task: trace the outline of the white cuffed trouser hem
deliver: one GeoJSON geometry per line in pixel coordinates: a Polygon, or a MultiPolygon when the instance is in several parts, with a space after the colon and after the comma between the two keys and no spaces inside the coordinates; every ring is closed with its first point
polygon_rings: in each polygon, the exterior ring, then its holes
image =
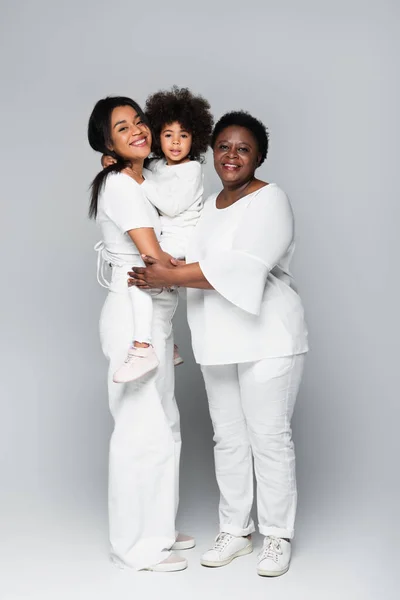
{"type": "Polygon", "coordinates": [[[259,526],[259,532],[264,536],[273,536],[278,538],[282,538],[293,539],[294,535],[294,530],[285,529],[277,527],[273,527],[271,526],[267,527],[259,526]]]}
{"type": "Polygon", "coordinates": [[[237,537],[244,537],[254,532],[255,530],[254,524],[252,523],[246,528],[241,528],[237,526],[230,524],[224,525],[220,524],[220,532],[223,533],[227,533],[237,537]]]}

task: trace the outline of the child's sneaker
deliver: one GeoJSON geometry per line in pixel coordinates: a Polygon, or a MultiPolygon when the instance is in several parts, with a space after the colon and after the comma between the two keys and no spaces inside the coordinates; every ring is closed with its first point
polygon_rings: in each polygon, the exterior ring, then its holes
{"type": "Polygon", "coordinates": [[[126,383],[138,379],[158,367],[159,361],[155,352],[154,348],[151,346],[141,348],[137,347],[131,347],[123,364],[113,375],[113,381],[117,383],[126,383]]]}
{"type": "Polygon", "coordinates": [[[174,345],[174,351],[173,360],[174,366],[177,366],[184,363],[184,361],[180,355],[178,346],[175,343],[174,345]]]}

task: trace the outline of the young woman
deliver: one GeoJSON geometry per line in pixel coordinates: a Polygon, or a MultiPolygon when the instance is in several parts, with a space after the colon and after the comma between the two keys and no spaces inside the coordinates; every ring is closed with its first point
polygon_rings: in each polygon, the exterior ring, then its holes
{"type": "MultiPolygon", "coordinates": [[[[158,209],[160,216],[161,234],[160,243],[162,250],[176,258],[185,258],[188,242],[200,216],[203,206],[203,174],[201,164],[209,145],[213,121],[209,104],[203,97],[194,95],[189,89],[174,86],[171,91],[160,91],[150,96],[146,102],[146,114],[153,133],[152,154],[153,160],[147,162],[146,180],[142,183],[142,188],[147,198],[158,209]]],[[[114,374],[113,380],[121,384],[138,379],[158,366],[158,358],[152,343],[152,296],[136,287],[131,287],[130,291],[135,335],[124,361],[114,374]],[[141,342],[140,356],[134,342],[141,342]]],[[[103,166],[114,162],[113,157],[104,157],[102,161],[103,166]]],[[[183,362],[176,350],[174,357],[174,365],[183,362]]]]}
{"type": "Polygon", "coordinates": [[[292,210],[287,196],[277,185],[256,179],[255,172],[266,158],[268,147],[268,133],[261,122],[244,112],[232,112],[223,116],[215,126],[212,138],[214,165],[223,185],[222,191],[208,198],[188,249],[186,265],[173,260],[170,265],[153,257],[144,257],[146,268],[133,268],[131,283],[144,288],[176,285],[193,289],[188,289],[188,315],[195,357],[202,367],[214,430],[216,475],[221,494],[219,511],[220,530],[213,547],[202,556],[202,565],[216,567],[228,564],[233,558],[252,552],[251,534],[255,528],[250,515],[253,499],[253,459],[257,484],[259,530],[265,536],[263,547],[259,555],[257,573],[266,577],[284,574],[289,568],[296,507],[295,457],[290,424],[308,346],[302,305],[289,270],[294,248],[294,227],[292,210]]]}
{"type": "MultiPolygon", "coordinates": [[[[162,292],[153,299],[152,339],[159,358],[159,368],[138,382],[119,385],[113,382],[112,376],[116,368],[122,361],[130,342],[133,330],[133,318],[127,283],[128,266],[143,264],[140,253],[152,253],[164,265],[170,258],[159,246],[160,227],[158,213],[142,192],[143,164],[151,149],[151,133],[144,113],[132,99],[120,97],[102,99],[96,104],[90,117],[88,129],[89,142],[93,149],[103,154],[110,154],[116,162],[100,172],[93,181],[89,215],[95,217],[102,231],[103,241],[97,248],[99,252],[99,276],[110,289],[100,317],[100,333],[103,352],[110,361],[108,383],[110,408],[115,424],[110,444],[109,471],[109,509],[111,552],[113,559],[121,566],[158,571],[176,571],[186,568],[187,561],[170,551],[194,546],[194,540],[188,536],[176,536],[175,519],[178,502],[179,461],[181,445],[179,415],[174,396],[173,341],[171,321],[177,304],[177,292],[162,292]],[[106,283],[103,275],[102,260],[112,266],[111,281],[106,283]]],[[[136,351],[142,352],[139,343],[136,351]]]]}

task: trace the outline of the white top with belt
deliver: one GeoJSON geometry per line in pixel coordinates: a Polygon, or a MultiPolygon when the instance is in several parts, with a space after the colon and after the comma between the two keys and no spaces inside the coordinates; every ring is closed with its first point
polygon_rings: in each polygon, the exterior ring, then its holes
{"type": "Polygon", "coordinates": [[[227,208],[216,209],[216,193],[206,200],[202,215],[189,244],[187,263],[198,262],[204,275],[215,290],[188,289],[188,317],[196,362],[205,365],[232,364],[259,360],[264,358],[288,356],[308,351],[307,332],[301,300],[296,290],[289,268],[294,249],[294,219],[288,196],[275,184],[270,184],[242,198],[227,208]]]}
{"type": "MultiPolygon", "coordinates": [[[[116,267],[144,266],[139,251],[127,232],[132,229],[145,228],[153,228],[159,241],[161,232],[160,219],[156,209],[149,201],[144,192],[143,186],[139,184],[131,177],[122,173],[110,173],[107,178],[103,188],[99,195],[96,223],[100,226],[103,240],[94,246],[98,254],[98,280],[101,285],[108,288],[110,284],[105,277],[104,269],[106,264],[116,267]]],[[[147,171],[142,170],[145,178],[147,171]]]]}

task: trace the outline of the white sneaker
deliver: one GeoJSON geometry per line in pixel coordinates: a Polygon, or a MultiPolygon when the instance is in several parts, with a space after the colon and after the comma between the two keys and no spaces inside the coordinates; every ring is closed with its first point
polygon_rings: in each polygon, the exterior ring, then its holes
{"type": "Polygon", "coordinates": [[[171,550],[186,550],[195,547],[195,540],[193,537],[183,534],[179,533],[176,538],[175,542],[172,547],[171,550]]]}
{"type": "Polygon", "coordinates": [[[113,375],[113,381],[116,383],[126,383],[138,379],[158,367],[159,361],[154,349],[151,345],[145,348],[131,347],[123,364],[113,375]]]}
{"type": "Polygon", "coordinates": [[[216,537],[213,548],[203,554],[200,561],[203,566],[214,567],[224,566],[230,563],[234,558],[248,554],[253,551],[252,542],[250,538],[234,536],[228,533],[222,532],[216,537]]]}
{"type": "Polygon", "coordinates": [[[283,539],[272,536],[267,536],[264,540],[263,548],[258,557],[259,558],[257,573],[262,576],[270,576],[268,577],[280,576],[288,571],[291,557],[291,543],[283,539]]]}
{"type": "Polygon", "coordinates": [[[172,572],[184,570],[188,567],[188,563],[186,559],[179,556],[173,553],[171,553],[166,559],[144,570],[159,572],[172,572]]]}

